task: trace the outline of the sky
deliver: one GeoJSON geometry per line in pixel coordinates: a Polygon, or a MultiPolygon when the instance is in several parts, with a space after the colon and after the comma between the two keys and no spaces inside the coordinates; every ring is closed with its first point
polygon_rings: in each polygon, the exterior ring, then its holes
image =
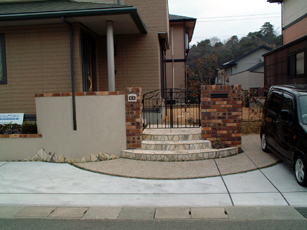
{"type": "Polygon", "coordinates": [[[236,35],[240,38],[245,36],[250,32],[259,31],[262,25],[266,22],[270,22],[273,26],[278,35],[281,33],[281,5],[277,3],[268,3],[267,0],[188,0],[169,0],[169,13],[172,14],[197,18],[196,25],[191,44],[197,44],[197,42],[214,37],[218,37],[223,42],[227,40],[234,35],[236,35]]]}

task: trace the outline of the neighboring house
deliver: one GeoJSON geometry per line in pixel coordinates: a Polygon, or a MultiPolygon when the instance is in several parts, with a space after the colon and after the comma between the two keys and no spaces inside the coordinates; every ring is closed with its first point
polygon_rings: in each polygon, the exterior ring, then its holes
{"type": "Polygon", "coordinates": [[[277,1],[271,0],[267,1],[271,3],[282,3],[282,24],[283,46],[277,48],[272,51],[267,53],[264,55],[265,67],[265,84],[268,86],[283,84],[291,84],[295,83],[300,84],[307,84],[307,65],[306,61],[307,57],[306,55],[307,51],[307,0],[281,0],[277,1]]]}
{"type": "Polygon", "coordinates": [[[161,88],[165,75],[163,57],[169,46],[169,17],[167,0],[113,0],[37,1],[16,1],[0,0],[0,113],[25,113],[26,117],[36,114],[35,105],[35,94],[72,92],[105,91],[121,91],[128,87],[142,87],[144,93],[145,92],[161,88]]]}
{"type": "Polygon", "coordinates": [[[170,38],[169,42],[172,47],[166,52],[166,72],[167,80],[164,88],[186,88],[186,63],[189,50],[189,43],[191,42],[196,22],[196,18],[174,15],[169,15],[170,23],[170,38]]]}
{"type": "Polygon", "coordinates": [[[253,88],[260,88],[264,87],[264,66],[263,59],[262,55],[273,48],[263,45],[231,61],[224,63],[221,67],[219,71],[223,73],[216,79],[216,84],[225,84],[225,79],[229,79],[229,84],[232,85],[238,84],[242,85],[242,90],[249,90],[253,88]]]}

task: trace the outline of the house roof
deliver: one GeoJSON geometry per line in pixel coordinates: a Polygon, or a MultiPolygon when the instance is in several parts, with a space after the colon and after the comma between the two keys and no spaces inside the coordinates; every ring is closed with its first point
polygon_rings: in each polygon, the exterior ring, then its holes
{"type": "Polygon", "coordinates": [[[198,19],[191,17],[177,15],[171,14],[170,13],[169,18],[171,22],[174,21],[195,21],[198,19]]]}
{"type": "Polygon", "coordinates": [[[261,67],[264,66],[264,62],[261,62],[252,67],[247,70],[247,71],[254,72],[261,67]]]}
{"type": "Polygon", "coordinates": [[[267,2],[272,3],[282,3],[284,1],[282,0],[267,0],[267,2]]]}
{"type": "Polygon", "coordinates": [[[36,20],[44,20],[51,23],[56,23],[57,19],[64,17],[68,19],[67,21],[75,22],[76,21],[84,24],[95,31],[103,30],[105,28],[97,28],[98,24],[103,24],[103,21],[111,20],[118,25],[114,25],[114,33],[122,31],[124,33],[136,33],[136,28],[139,33],[147,33],[145,26],[140,17],[136,8],[132,6],[100,3],[82,2],[75,2],[67,0],[52,0],[50,1],[27,2],[9,3],[0,3],[0,26],[11,25],[24,25],[26,20],[28,20],[28,24],[39,24],[36,20]]]}
{"type": "Polygon", "coordinates": [[[184,16],[177,15],[171,14],[170,13],[169,18],[170,24],[175,23],[184,23],[186,32],[188,32],[189,36],[189,43],[192,39],[192,38],[194,31],[197,19],[195,18],[184,16]]]}
{"type": "Polygon", "coordinates": [[[237,65],[237,61],[238,61],[261,49],[273,50],[272,49],[272,48],[266,45],[261,45],[263,46],[260,46],[239,57],[235,59],[230,61],[223,64],[222,63],[221,69],[224,69],[231,66],[235,66],[237,65]]]}

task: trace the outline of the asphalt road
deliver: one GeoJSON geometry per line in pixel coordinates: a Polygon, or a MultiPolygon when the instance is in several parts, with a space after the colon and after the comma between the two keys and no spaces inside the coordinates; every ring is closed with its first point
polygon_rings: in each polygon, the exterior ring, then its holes
{"type": "Polygon", "coordinates": [[[155,220],[76,220],[72,219],[68,220],[62,220],[56,219],[52,220],[48,219],[0,219],[0,230],[39,230],[43,229],[48,230],[68,230],[72,229],[77,230],[85,230],[105,229],[110,230],[114,229],[119,230],[140,230],[142,229],[151,230],[168,229],[166,230],[179,229],[207,229],[221,229],[226,230],[230,229],[241,230],[257,230],[270,229],[286,230],[307,229],[307,220],[243,220],[239,221],[229,220],[155,220]]]}

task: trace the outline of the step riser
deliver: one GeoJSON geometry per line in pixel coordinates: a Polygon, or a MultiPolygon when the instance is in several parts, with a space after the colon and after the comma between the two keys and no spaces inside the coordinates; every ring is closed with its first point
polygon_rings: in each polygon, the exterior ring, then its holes
{"type": "Polygon", "coordinates": [[[214,150],[205,152],[195,153],[172,154],[164,154],[161,150],[161,153],[153,153],[151,154],[147,152],[145,153],[138,153],[132,150],[128,150],[122,151],[122,158],[139,160],[150,161],[190,161],[203,160],[221,158],[230,156],[238,154],[238,148],[227,148],[229,149],[214,150]]]}
{"type": "Polygon", "coordinates": [[[143,140],[163,141],[178,141],[195,140],[201,140],[201,134],[185,134],[163,135],[157,135],[143,134],[142,136],[143,140]]]}
{"type": "Polygon", "coordinates": [[[203,149],[207,149],[211,147],[209,142],[205,142],[207,143],[197,144],[172,144],[144,144],[143,142],[141,146],[143,150],[167,150],[171,151],[182,150],[186,150],[203,149]]]}

